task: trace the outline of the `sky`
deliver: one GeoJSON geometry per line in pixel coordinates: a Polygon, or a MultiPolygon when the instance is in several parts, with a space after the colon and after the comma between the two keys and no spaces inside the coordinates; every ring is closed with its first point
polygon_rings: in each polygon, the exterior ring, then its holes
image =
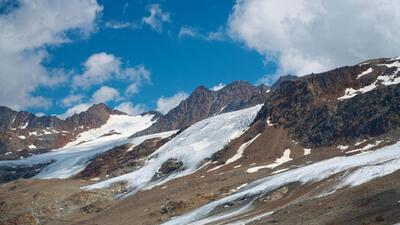
{"type": "Polygon", "coordinates": [[[286,0],[94,0],[0,0],[0,104],[19,110],[26,110],[39,114],[56,115],[63,118],[85,110],[94,103],[104,102],[114,108],[133,114],[155,109],[165,114],[189,95],[200,84],[216,91],[234,80],[243,80],[257,85],[263,83],[270,84],[282,75],[291,74],[300,76],[332,69],[336,67],[355,64],[367,59],[400,55],[400,0],[286,0]]]}

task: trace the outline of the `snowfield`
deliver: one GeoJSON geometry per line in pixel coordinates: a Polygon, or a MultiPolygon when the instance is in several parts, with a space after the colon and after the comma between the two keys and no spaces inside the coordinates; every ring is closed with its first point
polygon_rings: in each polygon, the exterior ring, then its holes
{"type": "Polygon", "coordinates": [[[327,178],[333,175],[343,173],[339,182],[330,190],[326,190],[325,194],[329,194],[343,187],[359,185],[380,177],[390,174],[400,169],[400,142],[374,151],[361,153],[357,155],[337,157],[321,161],[316,163],[263,178],[249,184],[235,193],[216,201],[212,202],[190,212],[172,219],[163,225],[206,224],[219,221],[236,216],[249,211],[253,201],[239,208],[233,209],[222,207],[230,202],[234,202],[244,198],[255,198],[260,195],[275,190],[291,183],[296,183],[304,184],[317,182],[327,178]],[[215,215],[211,212],[217,208],[224,211],[215,215]]]}
{"type": "Polygon", "coordinates": [[[64,147],[47,153],[32,156],[28,158],[21,160],[0,161],[0,166],[30,166],[38,164],[48,163],[54,160],[54,162],[42,169],[34,178],[46,179],[55,178],[67,178],[75,175],[85,169],[90,160],[94,158],[98,154],[102,153],[114,147],[129,143],[137,145],[148,139],[155,138],[165,138],[175,133],[176,131],[167,132],[155,134],[129,139],[132,134],[145,129],[152,125],[156,121],[152,121],[153,115],[138,116],[118,115],[111,115],[107,123],[99,128],[90,130],[82,133],[76,140],[68,144],[64,147]]]}
{"type": "Polygon", "coordinates": [[[128,181],[128,195],[132,194],[141,189],[150,189],[156,185],[160,185],[172,179],[188,175],[193,173],[203,165],[212,155],[220,150],[233,139],[239,137],[248,127],[254,120],[258,112],[263,106],[259,105],[253,107],[237,111],[222,114],[200,121],[194,124],[175,137],[152,154],[146,162],[144,166],[138,170],[121,176],[109,179],[93,185],[87,186],[86,189],[108,188],[111,184],[118,182],[123,181],[128,181]],[[183,163],[183,167],[179,170],[160,179],[153,179],[158,173],[161,166],[170,159],[174,159],[183,163]]]}

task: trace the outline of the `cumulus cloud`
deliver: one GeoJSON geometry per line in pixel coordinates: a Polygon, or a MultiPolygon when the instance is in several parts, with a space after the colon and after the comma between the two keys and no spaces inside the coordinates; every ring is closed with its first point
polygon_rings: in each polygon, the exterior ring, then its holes
{"type": "Polygon", "coordinates": [[[166,23],[170,22],[170,13],[166,12],[162,10],[159,4],[153,4],[149,6],[148,7],[148,11],[150,14],[149,16],[141,18],[143,23],[149,26],[154,30],[158,32],[162,32],[163,28],[163,24],[166,23]]]}
{"type": "Polygon", "coordinates": [[[220,83],[216,85],[211,88],[211,90],[216,91],[217,91],[225,87],[226,85],[222,83],[220,83]]]}
{"type": "MultiPolygon", "coordinates": [[[[69,116],[86,110],[88,105],[99,103],[106,103],[110,102],[114,103],[122,101],[127,99],[133,95],[139,92],[142,85],[152,82],[150,78],[151,74],[143,65],[139,65],[132,67],[127,66],[123,64],[121,59],[112,54],[102,52],[91,55],[83,64],[84,68],[83,73],[75,75],[72,79],[73,93],[69,96],[65,97],[62,101],[64,107],[70,107],[61,117],[69,116]],[[123,81],[129,84],[123,93],[116,89],[103,84],[110,81],[123,81]],[[75,93],[80,86],[86,89],[93,86],[96,87],[100,86],[92,95],[91,97],[83,93],[79,94],[75,93]],[[73,107],[73,105],[79,103],[79,105],[73,107]]],[[[142,106],[131,106],[131,112],[137,112],[145,107],[142,106]]],[[[125,105],[120,105],[127,107],[126,103],[125,105]]]]}
{"type": "Polygon", "coordinates": [[[118,90],[115,89],[107,86],[103,86],[95,92],[94,93],[92,96],[92,102],[93,104],[98,103],[106,103],[113,100],[117,100],[121,98],[118,90]]]}
{"type": "Polygon", "coordinates": [[[73,94],[68,96],[63,99],[62,100],[62,105],[68,107],[69,107],[75,104],[79,103],[83,100],[84,96],[79,94],[73,94]]]}
{"type": "Polygon", "coordinates": [[[81,75],[75,76],[73,80],[74,84],[79,87],[88,87],[96,84],[100,84],[110,79],[112,76],[120,73],[120,69],[121,63],[120,59],[111,54],[106,53],[102,52],[91,55],[84,64],[85,72],[81,75]]]}
{"type": "Polygon", "coordinates": [[[71,41],[67,33],[72,32],[86,36],[94,30],[96,16],[102,11],[102,7],[94,0],[72,0],[68,1],[58,0],[19,0],[14,6],[4,11],[0,18],[0,58],[0,67],[2,71],[0,75],[0,104],[4,105],[17,109],[21,109],[40,106],[45,107],[51,105],[50,101],[40,96],[33,95],[38,86],[49,86],[58,84],[64,79],[60,70],[50,70],[45,68],[42,64],[44,60],[48,58],[48,54],[44,47],[58,45],[71,41]]]}
{"type": "Polygon", "coordinates": [[[237,0],[228,22],[229,35],[237,40],[244,42],[248,47],[256,50],[265,56],[266,60],[278,61],[280,73],[293,73],[299,75],[322,71],[343,65],[354,64],[370,58],[383,57],[390,57],[400,53],[400,1],[352,0],[338,0],[334,1],[320,0],[237,0]]]}
{"type": "Polygon", "coordinates": [[[185,99],[189,96],[187,93],[183,92],[180,92],[170,97],[163,97],[165,96],[160,97],[157,101],[157,109],[155,109],[163,114],[165,114],[169,112],[169,111],[178,105],[179,105],[180,102],[185,99]]]}
{"type": "Polygon", "coordinates": [[[128,87],[126,91],[126,95],[132,95],[137,93],[142,85],[150,82],[150,78],[151,72],[142,65],[138,65],[134,67],[127,67],[122,65],[121,59],[117,57],[112,54],[102,52],[91,55],[84,64],[84,73],[74,76],[73,81],[73,85],[76,87],[82,87],[86,88],[95,85],[101,84],[107,81],[115,79],[118,80],[125,80],[131,83],[128,87]]]}
{"type": "Polygon", "coordinates": [[[146,106],[142,104],[133,105],[131,102],[124,102],[115,107],[115,109],[120,111],[123,112],[127,113],[131,115],[137,115],[142,113],[148,110],[147,106],[146,106]]]}
{"type": "Polygon", "coordinates": [[[62,119],[65,119],[75,114],[77,114],[81,112],[85,111],[93,104],[87,103],[83,103],[76,105],[68,109],[65,113],[56,116],[62,119]]]}

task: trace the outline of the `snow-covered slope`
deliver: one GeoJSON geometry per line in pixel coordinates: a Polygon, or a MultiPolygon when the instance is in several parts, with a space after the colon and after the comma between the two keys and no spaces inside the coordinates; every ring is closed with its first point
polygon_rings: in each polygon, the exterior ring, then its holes
{"type": "Polygon", "coordinates": [[[128,181],[128,187],[132,193],[143,188],[150,188],[172,179],[190,174],[194,172],[203,165],[205,161],[215,153],[222,149],[229,141],[240,136],[254,120],[258,112],[261,108],[261,104],[253,107],[233,112],[218,115],[198,122],[191,126],[175,137],[151,155],[143,167],[136,171],[95,184],[87,187],[87,189],[105,188],[116,182],[124,181],[128,181]],[[172,159],[181,162],[183,165],[181,169],[177,171],[159,179],[153,179],[157,174],[164,163],[172,159]]]}
{"type": "Polygon", "coordinates": [[[124,137],[128,137],[133,134],[137,132],[145,129],[152,125],[155,121],[151,121],[153,115],[138,116],[122,115],[111,115],[106,124],[98,128],[89,130],[82,133],[78,135],[77,139],[67,144],[65,147],[70,147],[81,143],[92,142],[102,142],[119,138],[124,137]]]}
{"type": "Polygon", "coordinates": [[[123,144],[130,143],[137,145],[147,139],[159,137],[163,138],[174,134],[176,131],[167,132],[149,135],[131,139],[127,138],[134,133],[145,129],[152,125],[155,121],[152,121],[152,115],[139,116],[117,115],[111,115],[107,123],[99,128],[90,130],[83,133],[78,137],[78,139],[68,144],[64,147],[51,152],[33,156],[22,160],[10,161],[0,161],[0,166],[31,166],[37,164],[49,163],[50,161],[56,161],[47,166],[38,173],[35,178],[47,179],[52,178],[68,178],[78,173],[83,170],[92,158],[99,154],[112,148],[123,144]]]}
{"type": "Polygon", "coordinates": [[[361,153],[357,155],[345,157],[337,157],[322,161],[306,166],[284,172],[257,180],[231,195],[210,203],[181,216],[175,218],[165,223],[165,225],[204,224],[214,223],[221,220],[234,217],[251,209],[251,205],[256,197],[269,192],[289,184],[297,182],[303,184],[317,182],[339,173],[345,172],[340,181],[331,190],[327,190],[326,194],[331,193],[340,188],[359,185],[380,177],[390,174],[400,169],[400,142],[374,151],[361,153]],[[233,210],[229,207],[224,207],[235,204],[228,204],[237,201],[241,199],[249,199],[247,204],[233,210]],[[219,214],[212,213],[217,207],[220,212],[219,214]]]}

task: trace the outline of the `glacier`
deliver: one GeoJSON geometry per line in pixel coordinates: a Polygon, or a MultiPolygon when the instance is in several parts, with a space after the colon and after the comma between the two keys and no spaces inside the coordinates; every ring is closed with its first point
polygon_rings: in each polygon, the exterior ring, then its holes
{"type": "Polygon", "coordinates": [[[393,173],[400,169],[400,142],[374,151],[366,152],[351,156],[342,156],[324,160],[305,166],[256,180],[233,194],[207,204],[192,211],[167,221],[162,225],[177,225],[194,224],[199,225],[219,221],[245,213],[251,210],[251,204],[257,196],[270,192],[289,184],[294,183],[304,184],[317,182],[327,178],[333,175],[341,174],[340,181],[326,194],[329,194],[341,188],[360,185],[377,178],[393,173]],[[246,198],[254,198],[250,202],[236,209],[224,208],[227,203],[234,202],[246,198]],[[224,211],[217,214],[212,214],[217,209],[223,209],[224,211]]]}
{"type": "Polygon", "coordinates": [[[158,149],[148,158],[143,167],[133,172],[116,177],[85,187],[85,189],[93,189],[106,188],[117,182],[126,181],[128,184],[128,193],[123,196],[128,196],[141,189],[150,189],[156,185],[160,185],[172,179],[192,174],[202,166],[206,160],[210,158],[213,154],[219,151],[232,140],[242,135],[249,126],[254,120],[262,106],[262,104],[249,108],[217,115],[198,122],[186,129],[164,145],[158,149]],[[170,174],[161,179],[154,179],[162,165],[170,159],[174,159],[183,163],[183,169],[170,174]]]}
{"type": "Polygon", "coordinates": [[[27,167],[39,164],[43,164],[53,162],[41,170],[34,178],[43,179],[59,178],[61,179],[73,176],[85,169],[88,163],[97,155],[118,146],[129,143],[137,145],[148,139],[155,138],[164,138],[172,135],[177,131],[172,131],[144,136],[136,138],[129,138],[132,134],[150,127],[155,121],[152,115],[139,115],[135,116],[125,115],[110,115],[108,121],[101,127],[84,132],[79,135],[76,140],[72,141],[62,148],[38,155],[34,155],[28,158],[19,160],[12,160],[0,161],[0,166],[25,166],[27,167]],[[114,133],[111,135],[107,134],[114,133]]]}

